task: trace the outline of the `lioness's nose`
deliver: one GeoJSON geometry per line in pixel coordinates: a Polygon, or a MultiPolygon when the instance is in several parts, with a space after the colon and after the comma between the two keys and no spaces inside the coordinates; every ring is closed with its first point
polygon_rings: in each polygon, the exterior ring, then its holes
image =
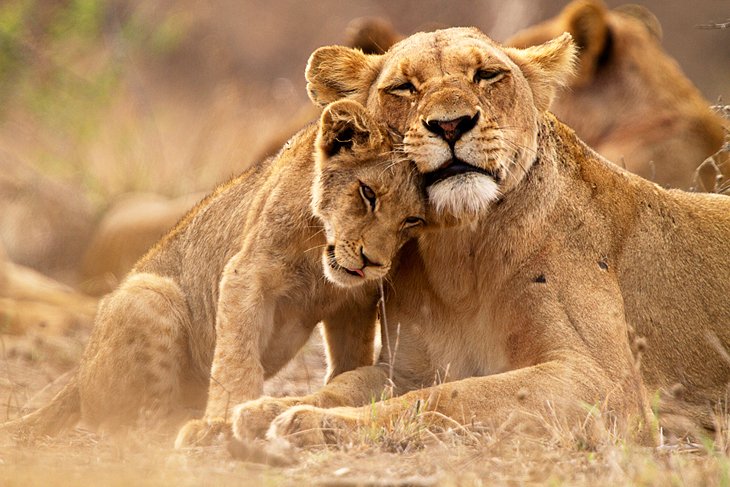
{"type": "Polygon", "coordinates": [[[463,134],[469,132],[477,123],[479,116],[479,111],[473,116],[464,116],[451,120],[437,120],[423,121],[424,126],[430,131],[442,138],[449,143],[452,144],[459,140],[463,134]]]}

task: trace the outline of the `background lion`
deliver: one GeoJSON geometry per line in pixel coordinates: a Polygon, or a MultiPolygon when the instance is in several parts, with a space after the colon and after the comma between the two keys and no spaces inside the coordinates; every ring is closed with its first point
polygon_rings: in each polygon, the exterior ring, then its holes
{"type": "Polygon", "coordinates": [[[721,148],[726,134],[725,122],[710,109],[710,103],[702,97],[674,60],[665,53],[661,46],[662,29],[656,17],[645,8],[633,5],[609,11],[600,0],[576,0],[568,5],[557,17],[519,32],[507,40],[505,44],[520,47],[539,44],[566,31],[572,34],[579,49],[578,74],[564,93],[556,98],[551,110],[568,125],[590,146],[613,162],[645,178],[664,186],[689,189],[695,172],[700,163],[721,148]]]}
{"type": "Polygon", "coordinates": [[[91,206],[87,199],[73,186],[55,181],[6,153],[0,151],[0,243],[4,245],[9,259],[18,264],[32,268],[54,278],[71,284],[76,282],[81,261],[94,227],[94,218],[91,206]]]}

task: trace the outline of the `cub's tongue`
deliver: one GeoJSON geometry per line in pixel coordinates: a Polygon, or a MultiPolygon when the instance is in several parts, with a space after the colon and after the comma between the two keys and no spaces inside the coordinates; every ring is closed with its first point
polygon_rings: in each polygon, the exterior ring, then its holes
{"type": "Polygon", "coordinates": [[[364,271],[363,273],[362,269],[352,269],[346,268],[347,272],[354,275],[358,275],[360,277],[364,277],[364,271]]]}

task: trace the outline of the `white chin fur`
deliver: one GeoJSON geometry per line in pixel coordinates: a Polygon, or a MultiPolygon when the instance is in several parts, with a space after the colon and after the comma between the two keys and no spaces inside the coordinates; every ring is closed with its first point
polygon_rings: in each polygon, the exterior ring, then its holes
{"type": "Polygon", "coordinates": [[[500,197],[499,187],[491,177],[485,175],[473,173],[469,173],[450,177],[433,185],[428,188],[428,198],[438,213],[449,213],[456,217],[477,215],[485,210],[489,205],[500,197]]]}

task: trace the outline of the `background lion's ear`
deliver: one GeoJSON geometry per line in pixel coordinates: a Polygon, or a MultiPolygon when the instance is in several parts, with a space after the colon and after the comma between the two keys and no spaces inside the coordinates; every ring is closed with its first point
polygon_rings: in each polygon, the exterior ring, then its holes
{"type": "Polygon", "coordinates": [[[577,50],[569,33],[563,33],[562,35],[543,44],[524,49],[504,48],[512,59],[521,69],[531,88],[535,105],[540,112],[548,110],[558,89],[567,84],[574,74],[577,50]]]}
{"type": "Polygon", "coordinates": [[[648,9],[641,5],[631,4],[627,4],[615,8],[614,11],[627,15],[641,22],[647,30],[657,41],[661,41],[663,37],[663,30],[659,19],[648,9]]]}
{"type": "Polygon", "coordinates": [[[371,85],[378,74],[382,63],[381,56],[377,55],[366,55],[359,50],[340,46],[328,46],[317,49],[311,56],[307,65],[305,75],[307,82],[307,89],[309,96],[313,102],[321,106],[346,97],[365,103],[371,85]]]}
{"type": "Polygon", "coordinates": [[[381,17],[360,17],[351,20],[346,29],[347,42],[349,46],[362,50],[365,54],[384,54],[391,46],[405,37],[397,31],[389,20],[381,17]]]}
{"type": "Polygon", "coordinates": [[[593,78],[606,51],[609,47],[609,29],[607,21],[607,9],[602,2],[595,0],[580,0],[571,3],[566,7],[561,15],[564,20],[565,29],[571,34],[578,49],[578,75],[576,80],[573,84],[577,86],[589,83],[593,78]]]}
{"type": "Polygon", "coordinates": [[[382,137],[375,122],[367,111],[360,103],[350,100],[341,100],[330,104],[325,108],[321,116],[316,145],[321,154],[326,158],[330,158],[342,150],[352,150],[361,145],[373,145],[373,138],[382,137]]]}

